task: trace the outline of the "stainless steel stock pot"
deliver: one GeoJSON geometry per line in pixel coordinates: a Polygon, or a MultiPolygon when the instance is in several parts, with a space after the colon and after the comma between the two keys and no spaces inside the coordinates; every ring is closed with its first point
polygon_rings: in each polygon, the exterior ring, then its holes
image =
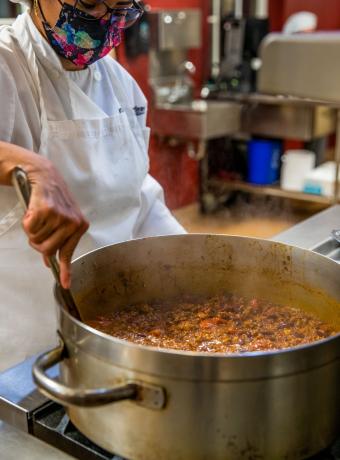
{"type": "MultiPolygon", "coordinates": [[[[90,439],[107,450],[132,460],[232,460],[251,459],[286,460],[307,458],[328,445],[339,434],[340,411],[340,334],[325,340],[287,350],[230,355],[183,352],[140,346],[105,335],[76,320],[60,307],[59,329],[62,340],[61,346],[41,356],[34,365],[34,377],[41,390],[50,397],[66,406],[74,425],[90,439]],[[46,369],[60,361],[61,375],[60,382],[53,381],[46,374],[46,369]]],[[[73,292],[85,320],[128,304],[174,298],[189,294],[206,296],[227,293],[256,297],[279,303],[300,307],[340,327],[340,265],[320,255],[305,250],[269,241],[250,238],[212,235],[182,235],[137,240],[106,247],[84,255],[73,263],[73,292]]]]}

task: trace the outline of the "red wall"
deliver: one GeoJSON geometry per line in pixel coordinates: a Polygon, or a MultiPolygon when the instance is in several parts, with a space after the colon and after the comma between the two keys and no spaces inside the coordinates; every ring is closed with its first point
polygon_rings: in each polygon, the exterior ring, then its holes
{"type": "MultiPolygon", "coordinates": [[[[172,209],[184,206],[197,201],[198,195],[198,163],[188,157],[185,147],[171,147],[161,142],[155,136],[151,136],[150,151],[151,174],[161,183],[164,188],[168,206],[172,209]]],[[[118,59],[124,66],[135,78],[150,101],[150,92],[148,84],[148,56],[143,56],[133,60],[127,60],[124,51],[124,46],[118,49],[118,59]]],[[[148,3],[153,9],[162,8],[200,8],[203,12],[204,19],[208,11],[209,4],[208,0],[149,0],[148,3]]],[[[195,80],[197,85],[197,89],[200,88],[204,77],[203,63],[208,61],[202,58],[203,55],[208,55],[208,40],[204,40],[202,50],[192,51],[189,57],[194,63],[197,69],[195,80]]],[[[203,37],[207,37],[208,27],[205,18],[202,25],[203,33],[203,37]]]]}
{"type": "Polygon", "coordinates": [[[271,0],[269,5],[270,9],[271,27],[273,31],[280,31],[285,21],[290,15],[300,11],[309,11],[315,13],[318,17],[318,30],[329,30],[340,29],[340,4],[339,0],[271,0]]]}

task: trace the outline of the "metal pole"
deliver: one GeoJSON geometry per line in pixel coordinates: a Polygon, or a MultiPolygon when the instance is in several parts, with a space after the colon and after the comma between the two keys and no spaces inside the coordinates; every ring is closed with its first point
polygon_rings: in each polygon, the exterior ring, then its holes
{"type": "Polygon", "coordinates": [[[236,19],[242,19],[243,17],[243,0],[235,0],[235,12],[234,14],[236,19]]]}
{"type": "Polygon", "coordinates": [[[255,5],[255,12],[254,17],[258,19],[267,19],[268,17],[268,0],[256,0],[255,5]]]}
{"type": "Polygon", "coordinates": [[[220,32],[221,24],[221,0],[212,0],[212,13],[211,17],[212,31],[212,37],[211,60],[212,68],[211,72],[214,79],[218,78],[220,73],[221,48],[221,30],[220,32]]]}
{"type": "Polygon", "coordinates": [[[340,109],[337,109],[337,113],[336,132],[336,137],[335,158],[336,168],[335,176],[334,195],[334,203],[338,203],[339,189],[340,189],[339,184],[340,159],[340,109]]]}

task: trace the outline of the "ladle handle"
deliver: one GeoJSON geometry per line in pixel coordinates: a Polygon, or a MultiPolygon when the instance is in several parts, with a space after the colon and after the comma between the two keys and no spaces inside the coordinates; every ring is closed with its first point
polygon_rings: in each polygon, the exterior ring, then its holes
{"type": "MultiPolygon", "coordinates": [[[[31,188],[30,184],[28,180],[27,173],[20,167],[15,167],[12,174],[12,180],[18,197],[21,203],[24,210],[27,211],[29,205],[31,193],[31,188]]],[[[60,269],[58,261],[55,256],[50,256],[48,259],[55,279],[58,284],[60,284],[60,269]]]]}
{"type": "MultiPolygon", "coordinates": [[[[28,179],[27,174],[25,170],[18,166],[13,169],[12,175],[12,181],[17,194],[19,200],[23,207],[26,212],[28,208],[30,200],[31,192],[31,186],[28,179]]],[[[65,289],[61,286],[60,279],[60,268],[58,260],[56,256],[49,256],[48,261],[55,280],[60,291],[64,305],[67,309],[76,319],[81,320],[79,312],[72,295],[69,289],[65,289]]]]}

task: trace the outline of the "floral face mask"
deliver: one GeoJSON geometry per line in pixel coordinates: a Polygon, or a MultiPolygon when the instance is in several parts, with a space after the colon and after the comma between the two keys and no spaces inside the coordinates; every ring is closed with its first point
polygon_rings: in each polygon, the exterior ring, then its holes
{"type": "Polygon", "coordinates": [[[62,8],[56,25],[53,27],[47,22],[38,0],[38,3],[43,20],[42,22],[45,32],[50,44],[57,54],[65,58],[78,66],[88,66],[107,55],[110,51],[121,43],[121,29],[119,17],[111,14],[109,19],[97,18],[73,6],[66,3],[62,4],[62,8]]]}

